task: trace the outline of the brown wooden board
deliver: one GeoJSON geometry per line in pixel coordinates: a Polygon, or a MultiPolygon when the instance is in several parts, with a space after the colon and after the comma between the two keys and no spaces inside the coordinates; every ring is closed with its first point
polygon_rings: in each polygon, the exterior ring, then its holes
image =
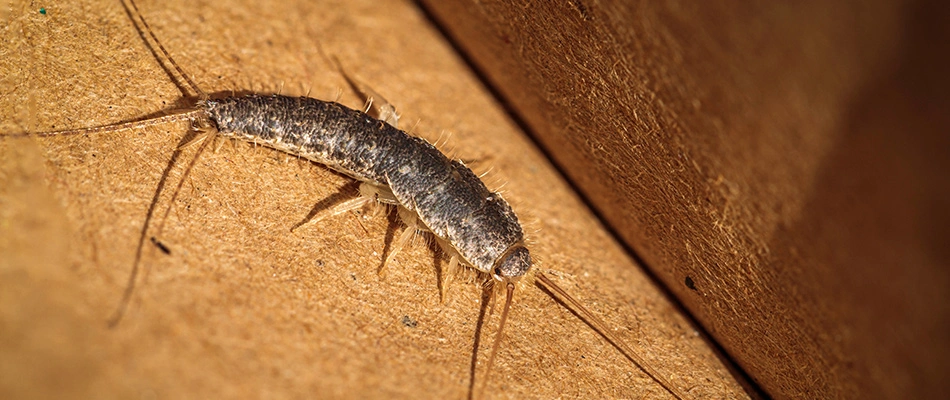
{"type": "Polygon", "coordinates": [[[946,398],[950,371],[950,253],[947,246],[950,198],[950,121],[947,72],[948,6],[939,1],[645,2],[619,0],[544,2],[470,1],[425,1],[427,8],[530,129],[539,143],[608,223],[753,378],[775,398],[946,398]]]}
{"type": "MultiPolygon", "coordinates": [[[[112,330],[106,324],[125,288],[147,211],[155,200],[158,221],[170,202],[170,190],[153,200],[156,187],[167,169],[169,190],[176,185],[195,147],[170,166],[171,156],[189,130],[188,123],[170,123],[123,132],[48,138],[0,138],[0,398],[462,398],[468,394],[475,329],[481,291],[477,283],[456,282],[442,304],[431,248],[418,241],[400,255],[384,277],[377,276],[387,230],[387,218],[347,214],[290,234],[318,202],[351,181],[326,169],[265,149],[223,141],[219,148],[202,156],[185,184],[158,239],[171,251],[168,255],[147,242],[142,263],[149,279],[140,281],[126,317],[112,330]]],[[[473,162],[494,189],[506,183],[504,194],[528,226],[532,250],[553,278],[605,319],[615,333],[635,346],[653,366],[692,398],[746,398],[730,371],[691,324],[596,219],[493,98],[427,18],[413,3],[367,1],[258,3],[250,1],[191,1],[142,1],[139,7],[164,44],[204,90],[276,92],[335,99],[356,108],[362,104],[318,49],[337,56],[349,71],[400,108],[403,126],[473,162]]],[[[118,1],[14,1],[0,13],[0,133],[35,132],[109,124],[172,109],[182,96],[140,39],[118,1]]],[[[669,398],[668,394],[567,311],[532,286],[520,287],[489,389],[492,398],[669,398]]],[[[491,339],[499,317],[497,312],[486,321],[483,344],[491,339]]],[[[485,357],[480,357],[477,380],[483,376],[485,357]]]]}

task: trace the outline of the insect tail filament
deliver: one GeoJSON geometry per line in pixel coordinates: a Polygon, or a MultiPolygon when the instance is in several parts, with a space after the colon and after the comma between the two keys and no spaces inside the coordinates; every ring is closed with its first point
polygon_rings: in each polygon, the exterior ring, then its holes
{"type": "MultiPolygon", "coordinates": [[[[150,26],[146,21],[139,10],[134,0],[128,0],[128,5],[124,0],[122,3],[129,17],[137,27],[136,21],[140,22],[148,34],[161,51],[164,56],[170,63],[187,84],[195,93],[200,99],[207,99],[208,95],[189,77],[172,57],[155,35],[150,26]]],[[[177,81],[177,77],[166,69],[166,71],[171,78],[177,81]]],[[[156,59],[159,59],[158,55],[154,53],[154,48],[149,45],[149,47],[156,59]]],[[[139,32],[146,44],[149,44],[141,30],[139,32]]],[[[183,94],[186,96],[189,95],[182,90],[183,94]]],[[[164,64],[160,62],[161,66],[165,68],[164,64]]]]}
{"type": "Polygon", "coordinates": [[[514,289],[515,287],[513,282],[509,281],[506,285],[506,299],[500,318],[499,326],[494,339],[486,368],[486,372],[478,391],[479,395],[478,398],[482,398],[490,375],[497,352],[500,346],[500,342],[502,338],[503,330],[504,330],[512,301],[514,289]]]}
{"type": "Polygon", "coordinates": [[[176,121],[193,120],[204,114],[204,110],[191,109],[178,111],[165,115],[115,124],[85,128],[33,133],[20,133],[4,134],[3,137],[41,137],[64,136],[90,134],[105,132],[111,133],[152,126],[176,121]]]}
{"type": "MultiPolygon", "coordinates": [[[[108,324],[109,328],[114,328],[121,321],[130,302],[136,283],[148,230],[160,197],[163,192],[168,174],[167,168],[156,189],[141,230],[130,276],[117,309],[109,319],[108,324]]],[[[170,199],[156,232],[153,237],[160,237],[165,223],[169,215],[171,208],[180,192],[184,182],[201,154],[213,140],[204,140],[187,166],[177,186],[170,199]]],[[[175,152],[168,166],[173,165],[175,161],[181,154],[182,150],[178,148],[175,152]]],[[[144,281],[148,274],[146,269],[144,281]]]]}

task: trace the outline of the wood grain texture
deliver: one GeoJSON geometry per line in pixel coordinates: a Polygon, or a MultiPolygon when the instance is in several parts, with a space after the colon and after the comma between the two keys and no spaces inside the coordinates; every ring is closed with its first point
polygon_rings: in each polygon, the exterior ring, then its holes
{"type": "Polygon", "coordinates": [[[947,250],[950,131],[947,66],[947,7],[938,2],[702,2],[572,1],[556,3],[455,0],[425,2],[427,8],[531,130],[536,139],[609,224],[754,379],[775,398],[946,398],[950,368],[950,254],[947,250]]]}
{"type": "MultiPolygon", "coordinates": [[[[194,148],[186,149],[181,160],[170,165],[171,155],[189,129],[188,124],[173,123],[119,133],[37,139],[0,139],[0,398],[254,398],[461,398],[466,396],[480,291],[475,283],[457,282],[442,305],[431,250],[418,242],[402,253],[384,278],[376,275],[384,247],[387,219],[346,215],[291,234],[289,230],[319,202],[350,180],[317,166],[237,142],[203,155],[189,178],[159,239],[172,251],[168,256],[149,245],[142,264],[150,273],[140,284],[125,319],[113,330],[105,326],[124,289],[145,217],[161,177],[167,170],[169,187],[176,185],[194,148]]],[[[455,156],[481,162],[491,188],[506,182],[505,196],[527,224],[533,252],[559,283],[586,303],[657,369],[694,398],[745,398],[730,372],[683,315],[602,226],[507,115],[420,10],[409,2],[307,2],[196,1],[140,2],[141,10],[167,48],[205,91],[249,91],[303,94],[360,106],[334,67],[319,55],[318,45],[402,110],[404,126],[432,141],[442,137],[455,156]]],[[[117,1],[15,2],[3,10],[0,37],[0,132],[41,131],[109,124],[174,108],[181,96],[144,45],[117,1]]],[[[493,398],[670,398],[666,393],[572,315],[531,286],[520,287],[489,389],[493,398]]],[[[167,192],[156,199],[159,212],[171,203],[167,192]]],[[[497,313],[486,322],[486,338],[495,331],[497,313]]]]}

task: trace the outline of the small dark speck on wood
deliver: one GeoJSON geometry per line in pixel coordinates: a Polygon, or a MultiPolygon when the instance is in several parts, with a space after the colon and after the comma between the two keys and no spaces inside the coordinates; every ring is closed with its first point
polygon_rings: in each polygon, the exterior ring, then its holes
{"type": "Polygon", "coordinates": [[[695,291],[696,289],[695,283],[691,277],[687,276],[685,279],[685,285],[690,289],[695,291]]]}
{"type": "Polygon", "coordinates": [[[155,246],[165,254],[167,255],[171,255],[171,252],[169,248],[155,237],[151,237],[150,240],[155,246]]]}

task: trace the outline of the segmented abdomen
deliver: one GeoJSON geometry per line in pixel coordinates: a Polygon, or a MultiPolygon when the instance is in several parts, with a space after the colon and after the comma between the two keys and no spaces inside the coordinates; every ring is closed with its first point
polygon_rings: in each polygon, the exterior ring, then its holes
{"type": "Polygon", "coordinates": [[[249,95],[205,102],[209,117],[223,135],[260,143],[320,163],[359,180],[389,187],[402,206],[417,213],[422,223],[432,232],[453,247],[469,264],[487,273],[508,248],[523,243],[523,232],[515,214],[502,198],[488,190],[482,181],[468,168],[459,162],[451,160],[426,141],[412,136],[366,114],[336,103],[301,97],[249,95]]]}

